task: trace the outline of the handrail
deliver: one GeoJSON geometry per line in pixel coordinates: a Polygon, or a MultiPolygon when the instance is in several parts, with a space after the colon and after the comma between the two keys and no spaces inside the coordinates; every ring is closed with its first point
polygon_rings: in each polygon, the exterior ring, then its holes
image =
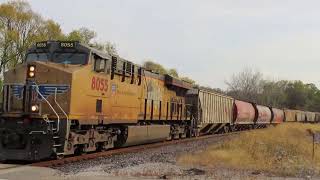
{"type": "MultiPolygon", "coordinates": [[[[55,88],[55,96],[54,100],[56,104],[60,109],[66,117],[67,123],[67,128],[69,128],[69,119],[67,114],[60,105],[57,101],[56,97],[57,93],[57,88],[55,88]]],[[[60,119],[58,122],[58,125],[60,125],[60,119]]],[[[66,134],[68,135],[70,133],[67,132],[66,134]]]]}
{"type": "Polygon", "coordinates": [[[37,133],[46,134],[46,132],[42,131],[32,131],[28,134],[33,134],[37,133]]]}
{"type": "Polygon", "coordinates": [[[69,120],[69,119],[67,114],[59,104],[56,99],[57,92],[57,88],[55,88],[55,96],[54,100],[56,104],[60,109],[66,117],[67,120],[69,120]]]}
{"type": "Polygon", "coordinates": [[[33,84],[35,85],[31,85],[37,87],[35,89],[36,91],[41,97],[49,106],[55,114],[57,117],[58,121],[57,132],[59,132],[60,118],[58,114],[46,98],[40,93],[38,85],[35,83],[33,84]]]}

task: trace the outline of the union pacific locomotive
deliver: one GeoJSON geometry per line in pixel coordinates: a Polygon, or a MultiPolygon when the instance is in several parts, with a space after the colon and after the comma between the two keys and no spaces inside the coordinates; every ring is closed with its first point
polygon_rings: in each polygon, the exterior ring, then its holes
{"type": "MultiPolygon", "coordinates": [[[[286,121],[303,121],[297,111],[278,109],[235,100],[230,97],[207,91],[192,88],[191,84],[172,77],[151,72],[125,59],[102,52],[78,42],[48,41],[37,43],[28,50],[24,63],[4,73],[3,98],[3,105],[0,120],[0,159],[5,160],[21,160],[34,161],[52,158],[61,158],[67,155],[73,155],[119,147],[196,136],[203,134],[224,132],[265,126],[272,123],[280,123],[286,121]]],[[[318,121],[318,113],[312,113],[310,121],[318,121]]]]}

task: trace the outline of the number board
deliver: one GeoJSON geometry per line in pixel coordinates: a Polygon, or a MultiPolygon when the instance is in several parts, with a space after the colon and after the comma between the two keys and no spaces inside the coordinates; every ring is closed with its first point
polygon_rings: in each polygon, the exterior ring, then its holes
{"type": "Polygon", "coordinates": [[[60,44],[59,44],[61,48],[75,48],[75,42],[60,42],[60,44]]]}
{"type": "Polygon", "coordinates": [[[47,42],[37,42],[36,44],[36,48],[47,48],[47,42]]]}

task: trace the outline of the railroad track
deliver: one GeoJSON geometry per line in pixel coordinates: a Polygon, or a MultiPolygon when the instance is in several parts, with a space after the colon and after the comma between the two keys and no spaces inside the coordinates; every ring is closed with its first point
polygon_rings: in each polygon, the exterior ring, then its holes
{"type": "Polygon", "coordinates": [[[98,158],[101,157],[105,157],[118,154],[128,153],[132,153],[142,151],[146,149],[158,148],[159,147],[171,145],[176,144],[191,142],[211,138],[215,138],[219,137],[228,136],[241,133],[242,132],[246,132],[251,131],[253,130],[249,130],[247,131],[240,131],[222,134],[218,134],[208,135],[190,138],[175,140],[160,142],[149,144],[148,144],[126,147],[116,149],[108,150],[102,152],[98,152],[76,156],[66,157],[62,159],[51,160],[47,161],[38,162],[30,164],[28,164],[32,166],[43,167],[55,167],[60,166],[71,163],[98,158]]]}

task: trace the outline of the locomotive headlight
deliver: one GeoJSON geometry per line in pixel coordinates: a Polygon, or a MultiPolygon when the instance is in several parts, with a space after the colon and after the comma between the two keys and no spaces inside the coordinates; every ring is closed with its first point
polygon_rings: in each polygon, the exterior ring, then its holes
{"type": "Polygon", "coordinates": [[[30,72],[34,72],[35,70],[35,66],[31,65],[30,67],[29,65],[29,70],[30,72]]]}
{"type": "Polygon", "coordinates": [[[29,72],[28,74],[30,78],[34,77],[35,75],[35,73],[33,72],[29,72]]]}
{"type": "Polygon", "coordinates": [[[27,70],[27,74],[28,78],[34,78],[35,76],[35,69],[36,69],[35,65],[29,65],[27,70]]]}
{"type": "Polygon", "coordinates": [[[39,110],[39,106],[37,105],[32,105],[31,107],[31,111],[34,112],[38,112],[39,110]]]}

